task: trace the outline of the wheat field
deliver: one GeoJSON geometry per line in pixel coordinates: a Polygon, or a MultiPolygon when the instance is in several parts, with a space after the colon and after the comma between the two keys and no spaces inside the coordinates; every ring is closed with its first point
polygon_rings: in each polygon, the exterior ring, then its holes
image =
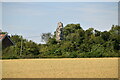
{"type": "Polygon", "coordinates": [[[64,58],[60,59],[61,58],[57,59],[20,59],[6,60],[2,60],[2,77],[5,78],[118,78],[118,58],[64,58]]]}

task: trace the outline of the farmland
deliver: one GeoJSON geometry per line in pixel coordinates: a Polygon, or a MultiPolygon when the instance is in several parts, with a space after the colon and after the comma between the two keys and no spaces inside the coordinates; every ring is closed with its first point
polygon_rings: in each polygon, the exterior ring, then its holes
{"type": "Polygon", "coordinates": [[[7,60],[3,60],[2,77],[5,78],[118,78],[118,58],[64,58],[60,59],[61,58],[57,59],[19,59],[7,60]]]}

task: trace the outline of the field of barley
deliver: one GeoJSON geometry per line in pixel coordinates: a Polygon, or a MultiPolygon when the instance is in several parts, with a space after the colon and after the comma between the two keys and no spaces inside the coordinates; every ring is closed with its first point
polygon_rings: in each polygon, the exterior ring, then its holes
{"type": "Polygon", "coordinates": [[[2,77],[5,78],[118,78],[118,58],[64,58],[60,59],[61,58],[57,59],[20,59],[6,60],[2,60],[2,77]]]}

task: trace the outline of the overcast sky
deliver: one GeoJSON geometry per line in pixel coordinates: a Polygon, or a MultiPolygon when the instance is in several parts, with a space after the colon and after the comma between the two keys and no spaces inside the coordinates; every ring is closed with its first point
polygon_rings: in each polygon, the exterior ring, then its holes
{"type": "Polygon", "coordinates": [[[41,41],[40,38],[40,34],[43,33],[49,32],[53,33],[56,29],[57,27],[57,23],[61,21],[64,25],[72,23],[80,23],[80,24],[84,30],[85,28],[85,30],[91,27],[102,31],[107,30],[109,30],[113,24],[117,25],[118,23],[118,3],[116,2],[30,2],[15,2],[17,3],[11,2],[5,2],[7,3],[2,3],[2,23],[3,25],[2,30],[7,32],[10,34],[14,34],[23,35],[24,37],[25,38],[30,39],[38,43],[41,41]],[[30,37],[32,36],[39,36],[37,37],[30,37]]]}

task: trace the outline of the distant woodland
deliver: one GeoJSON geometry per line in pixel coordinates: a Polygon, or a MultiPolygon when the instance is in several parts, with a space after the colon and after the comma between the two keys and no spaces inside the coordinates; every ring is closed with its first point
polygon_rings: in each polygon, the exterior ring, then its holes
{"type": "Polygon", "coordinates": [[[86,30],[82,30],[84,29],[79,25],[81,24],[69,24],[64,27],[63,28],[63,40],[59,41],[56,41],[55,37],[57,36],[55,35],[56,31],[53,35],[50,33],[44,33],[42,36],[43,41],[47,42],[45,43],[47,44],[38,44],[32,41],[27,41],[29,40],[25,39],[19,35],[14,35],[10,37],[11,39],[15,44],[15,45],[8,47],[4,49],[3,48],[2,57],[4,59],[12,59],[29,58],[84,58],[109,57],[120,57],[120,26],[116,25],[112,25],[111,29],[107,31],[103,31],[95,30],[94,28],[90,28],[86,30]],[[22,41],[22,48],[21,45],[21,39],[22,41]]]}

